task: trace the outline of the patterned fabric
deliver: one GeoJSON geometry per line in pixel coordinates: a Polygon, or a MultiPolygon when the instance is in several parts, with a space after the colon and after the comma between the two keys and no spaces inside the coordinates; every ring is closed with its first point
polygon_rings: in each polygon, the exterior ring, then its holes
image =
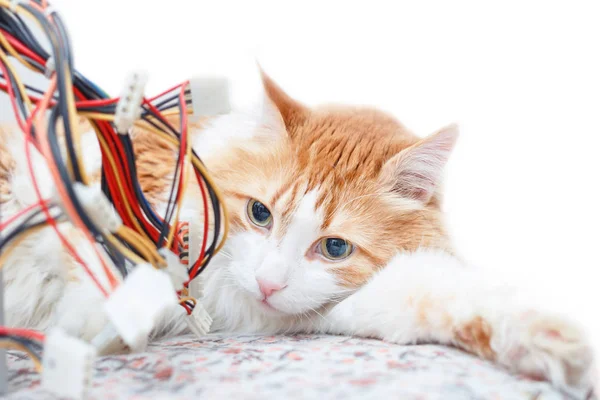
{"type": "MultiPolygon", "coordinates": [[[[432,345],[398,346],[375,340],[319,335],[277,336],[234,336],[210,335],[201,341],[191,336],[185,336],[153,343],[144,354],[103,357],[96,362],[93,386],[89,394],[89,399],[283,399],[294,398],[317,399],[401,399],[405,400],[454,399],[539,399],[570,399],[567,395],[558,392],[548,384],[510,375],[498,367],[452,348],[432,345]]],[[[53,399],[51,395],[39,388],[39,376],[34,372],[32,364],[22,353],[9,352],[10,399],[53,399]]]]}

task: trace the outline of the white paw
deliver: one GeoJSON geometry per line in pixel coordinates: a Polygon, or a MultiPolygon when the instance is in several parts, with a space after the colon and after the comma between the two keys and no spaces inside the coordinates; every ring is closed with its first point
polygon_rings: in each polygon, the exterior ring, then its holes
{"type": "Polygon", "coordinates": [[[594,382],[593,366],[594,362],[593,351],[582,330],[574,323],[564,318],[535,312],[527,312],[515,317],[505,320],[500,335],[496,335],[492,342],[492,346],[496,352],[499,362],[514,371],[532,378],[550,381],[554,386],[580,398],[585,398],[592,389],[594,382]]]}

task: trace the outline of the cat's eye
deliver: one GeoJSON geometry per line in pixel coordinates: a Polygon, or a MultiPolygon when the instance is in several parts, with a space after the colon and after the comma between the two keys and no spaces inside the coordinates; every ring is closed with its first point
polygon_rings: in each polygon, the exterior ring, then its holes
{"type": "Polygon", "coordinates": [[[251,199],[247,205],[247,214],[252,223],[260,227],[268,227],[272,220],[272,215],[268,208],[263,204],[257,200],[251,199]]]}
{"type": "Polygon", "coordinates": [[[353,245],[348,241],[344,239],[340,238],[323,238],[318,244],[317,248],[317,252],[324,256],[326,258],[333,261],[338,261],[346,258],[352,254],[353,250],[353,245]]]}

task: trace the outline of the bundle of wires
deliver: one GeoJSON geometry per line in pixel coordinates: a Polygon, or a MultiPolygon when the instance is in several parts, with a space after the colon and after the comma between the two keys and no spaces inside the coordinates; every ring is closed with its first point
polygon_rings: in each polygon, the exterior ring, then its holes
{"type": "MultiPolygon", "coordinates": [[[[166,211],[161,215],[151,206],[139,184],[134,155],[134,142],[128,133],[119,131],[115,124],[120,98],[112,98],[73,68],[73,57],[66,29],[59,15],[44,0],[0,1],[0,88],[8,94],[16,120],[23,134],[29,173],[39,202],[0,222],[0,269],[12,250],[28,235],[44,227],[52,228],[65,249],[84,269],[103,295],[107,298],[131,268],[142,263],[149,263],[158,268],[164,268],[168,263],[158,249],[166,248],[178,255],[182,248],[180,213],[185,192],[190,181],[197,184],[204,204],[203,235],[198,259],[189,262],[189,281],[198,276],[224,244],[228,228],[223,202],[203,163],[192,148],[188,130],[188,118],[190,102],[189,81],[179,84],[154,97],[143,99],[139,118],[133,124],[160,137],[179,149],[166,211]],[[102,190],[122,220],[122,224],[114,233],[97,225],[77,194],[76,185],[90,185],[82,157],[79,121],[83,116],[94,129],[102,154],[102,190]],[[64,218],[68,219],[91,245],[106,277],[101,282],[75,248],[56,226],[64,218]],[[56,190],[57,198],[43,199],[31,161],[33,147],[46,159],[56,190]],[[45,75],[48,80],[48,89],[42,90],[22,82],[12,63],[14,59],[33,72],[45,75]],[[47,49],[38,41],[31,28],[31,23],[38,24],[50,45],[47,49]],[[170,122],[173,115],[179,116],[177,124],[170,122]]],[[[188,313],[192,312],[195,302],[183,289],[180,303],[188,313]]]]}

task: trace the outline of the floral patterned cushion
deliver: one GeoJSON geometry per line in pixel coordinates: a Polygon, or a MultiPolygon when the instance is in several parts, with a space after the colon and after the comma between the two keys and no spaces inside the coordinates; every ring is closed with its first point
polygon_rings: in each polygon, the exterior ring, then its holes
{"type": "MultiPolygon", "coordinates": [[[[432,345],[399,346],[375,340],[323,335],[271,336],[243,336],[211,335],[202,340],[185,336],[159,341],[151,345],[146,353],[104,357],[97,360],[93,385],[89,394],[89,399],[262,399],[285,399],[292,398],[325,399],[371,398],[386,399],[545,399],[569,399],[567,395],[557,391],[548,384],[511,375],[500,368],[455,349],[432,345]]],[[[9,399],[48,399],[54,398],[39,387],[39,375],[34,372],[32,363],[22,353],[9,352],[9,399]]]]}

